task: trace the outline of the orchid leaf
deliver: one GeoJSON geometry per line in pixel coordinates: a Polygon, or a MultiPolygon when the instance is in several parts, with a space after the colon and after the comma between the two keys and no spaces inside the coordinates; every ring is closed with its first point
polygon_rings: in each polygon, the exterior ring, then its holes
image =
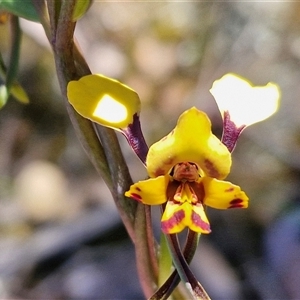
{"type": "Polygon", "coordinates": [[[37,12],[31,0],[21,0],[23,1],[17,0],[0,0],[0,10],[3,10],[8,12],[19,17],[21,17],[28,20],[36,22],[39,22],[39,17],[37,12]]]}

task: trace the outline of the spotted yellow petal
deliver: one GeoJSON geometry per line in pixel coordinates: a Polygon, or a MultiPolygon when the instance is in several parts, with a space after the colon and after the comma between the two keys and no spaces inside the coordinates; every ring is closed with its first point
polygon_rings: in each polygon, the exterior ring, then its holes
{"type": "Polygon", "coordinates": [[[164,212],[162,218],[161,224],[161,228],[164,233],[171,234],[178,233],[182,231],[185,227],[189,227],[193,231],[201,233],[210,233],[210,226],[202,205],[201,204],[193,205],[188,202],[180,203],[175,202],[171,201],[168,201],[164,212]]]}
{"type": "Polygon", "coordinates": [[[127,86],[113,79],[97,74],[84,76],[77,81],[69,81],[67,88],[67,94],[69,102],[80,115],[104,126],[110,127],[118,130],[126,128],[133,123],[133,119],[134,115],[138,114],[140,110],[140,101],[136,92],[127,86]]]}
{"type": "Polygon", "coordinates": [[[227,148],[221,142],[211,131],[211,122],[205,113],[194,107],[184,112],[179,118],[175,129],[165,137],[150,147],[148,154],[146,163],[148,172],[150,177],[154,177],[167,174],[171,169],[175,165],[182,162],[191,162],[197,164],[201,169],[204,175],[220,179],[225,178],[229,173],[231,165],[231,156],[227,148]]]}
{"type": "Polygon", "coordinates": [[[204,204],[211,207],[218,209],[241,208],[247,208],[249,199],[246,194],[242,191],[240,187],[231,183],[227,181],[222,181],[215,179],[206,177],[201,179],[204,187],[205,193],[204,204]]]}
{"type": "Polygon", "coordinates": [[[169,176],[159,176],[159,177],[137,182],[137,183],[131,185],[130,190],[125,193],[125,196],[132,198],[138,201],[148,205],[157,205],[165,203],[167,200],[166,196],[166,192],[169,181],[169,176]]]}
{"type": "Polygon", "coordinates": [[[172,234],[181,232],[187,225],[186,224],[186,220],[187,218],[190,214],[190,204],[185,202],[186,203],[181,204],[175,203],[171,201],[168,201],[164,212],[162,217],[161,224],[161,228],[164,233],[168,234],[172,234]]]}
{"type": "Polygon", "coordinates": [[[205,212],[202,204],[201,203],[197,203],[199,204],[193,205],[192,214],[191,212],[190,222],[188,226],[191,230],[197,232],[206,234],[211,232],[210,227],[210,225],[205,212]]]}

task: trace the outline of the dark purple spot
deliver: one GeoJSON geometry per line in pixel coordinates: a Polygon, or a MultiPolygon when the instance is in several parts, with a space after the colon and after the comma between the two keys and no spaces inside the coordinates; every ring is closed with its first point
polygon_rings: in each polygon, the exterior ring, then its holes
{"type": "Polygon", "coordinates": [[[218,171],[215,167],[213,163],[210,160],[206,159],[205,158],[204,164],[207,171],[210,177],[214,178],[218,178],[220,175],[218,171]]]}
{"type": "Polygon", "coordinates": [[[135,187],[136,190],[140,192],[141,192],[141,189],[139,187],[135,187]]]}
{"type": "Polygon", "coordinates": [[[237,198],[235,199],[234,199],[231,201],[230,202],[231,205],[238,204],[240,204],[244,201],[241,199],[237,198]]]}
{"type": "Polygon", "coordinates": [[[234,208],[244,208],[244,204],[242,203],[245,202],[241,199],[237,198],[235,200],[234,198],[231,202],[230,200],[230,206],[228,207],[229,209],[234,208]]]}
{"type": "Polygon", "coordinates": [[[136,200],[140,202],[142,199],[142,198],[139,194],[133,193],[131,193],[130,197],[134,199],[135,200],[136,200]]]}
{"type": "Polygon", "coordinates": [[[164,233],[169,233],[172,228],[179,224],[184,218],[185,217],[185,213],[184,210],[180,210],[175,213],[174,213],[172,217],[165,221],[162,221],[161,224],[161,228],[164,233]]]}
{"type": "Polygon", "coordinates": [[[228,209],[237,208],[244,208],[244,205],[242,204],[232,204],[232,205],[228,207],[228,209]]]}
{"type": "Polygon", "coordinates": [[[192,210],[191,220],[192,218],[192,223],[203,230],[207,232],[211,232],[210,225],[209,223],[204,222],[198,214],[193,211],[192,210]]]}

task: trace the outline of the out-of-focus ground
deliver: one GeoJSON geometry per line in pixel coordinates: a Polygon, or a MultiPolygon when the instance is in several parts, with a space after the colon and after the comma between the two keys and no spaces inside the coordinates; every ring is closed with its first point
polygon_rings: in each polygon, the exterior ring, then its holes
{"type": "MultiPolygon", "coordinates": [[[[241,186],[250,197],[250,207],[246,210],[219,211],[208,209],[212,232],[209,236],[203,236],[192,266],[199,279],[213,299],[300,299],[300,62],[300,2],[105,2],[95,1],[88,13],[77,24],[76,37],[93,73],[100,73],[120,80],[136,90],[142,101],[141,120],[146,139],[150,144],[165,135],[173,128],[180,113],[193,105],[203,110],[212,118],[214,133],[220,137],[222,130],[222,122],[215,103],[209,92],[212,82],[228,72],[234,72],[246,77],[257,85],[264,85],[270,81],[278,83],[282,91],[282,101],[278,113],[266,121],[245,129],[233,154],[233,168],[228,180],[241,186]]],[[[11,99],[0,112],[0,299],[143,299],[136,273],[134,249],[121,224],[109,192],[83,152],[68,118],[57,83],[52,55],[41,28],[38,24],[22,20],[21,25],[24,32],[20,63],[19,80],[28,93],[31,103],[25,106],[11,99]]],[[[146,173],[123,139],[119,137],[134,180],[143,179],[146,173]]],[[[9,29],[7,25],[0,25],[0,50],[4,59],[8,58],[9,29]]]]}

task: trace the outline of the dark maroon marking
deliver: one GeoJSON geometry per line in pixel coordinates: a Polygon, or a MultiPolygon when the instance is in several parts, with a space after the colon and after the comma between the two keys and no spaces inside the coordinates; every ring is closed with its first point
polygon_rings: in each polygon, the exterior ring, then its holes
{"type": "Polygon", "coordinates": [[[191,218],[193,223],[194,224],[200,228],[206,231],[211,232],[210,225],[209,223],[204,222],[198,214],[193,211],[192,212],[191,218]]]}
{"type": "Polygon", "coordinates": [[[127,128],[123,129],[121,129],[122,132],[125,136],[129,144],[133,150],[140,159],[145,166],[146,162],[146,159],[148,151],[148,147],[144,138],[141,128],[139,116],[136,112],[133,116],[133,120],[132,124],[129,124],[127,128]]]}
{"type": "Polygon", "coordinates": [[[194,192],[197,197],[198,201],[198,203],[203,203],[205,195],[204,187],[202,182],[199,183],[195,182],[189,182],[189,185],[190,187],[194,192]]]}
{"type": "Polygon", "coordinates": [[[164,164],[168,164],[167,165],[173,164],[174,160],[174,157],[169,157],[165,162],[164,160],[164,164]]]}
{"type": "MultiPolygon", "coordinates": [[[[159,167],[159,168],[155,170],[155,177],[157,177],[161,175],[165,175],[166,174],[168,170],[162,169],[164,168],[159,167]]],[[[174,161],[174,159],[175,158],[171,157],[166,160],[161,162],[161,165],[167,166],[169,165],[170,167],[170,169],[174,161]]]]}
{"type": "Polygon", "coordinates": [[[230,192],[234,191],[234,187],[232,187],[227,189],[223,192],[230,192]]]}
{"type": "Polygon", "coordinates": [[[246,126],[244,125],[238,127],[231,121],[229,112],[228,111],[224,111],[223,122],[223,132],[221,140],[224,145],[228,148],[229,152],[232,152],[234,149],[239,136],[243,130],[246,126]]]}
{"type": "Polygon", "coordinates": [[[162,176],[160,175],[165,175],[165,170],[161,169],[163,168],[157,168],[159,169],[155,170],[155,177],[162,176]]]}
{"type": "MultiPolygon", "coordinates": [[[[167,199],[171,201],[175,199],[174,198],[174,196],[178,188],[181,183],[174,180],[175,181],[170,181],[167,187],[166,193],[167,199]]],[[[172,202],[176,203],[174,201],[172,202]]]]}
{"type": "Polygon", "coordinates": [[[214,166],[214,165],[210,160],[206,159],[205,158],[204,164],[206,169],[207,169],[210,176],[210,177],[214,178],[218,178],[220,175],[218,171],[214,166]]]}
{"type": "Polygon", "coordinates": [[[130,197],[138,201],[141,201],[142,199],[143,198],[139,195],[135,193],[131,193],[130,197]]]}
{"type": "Polygon", "coordinates": [[[238,198],[235,198],[237,199],[232,199],[234,200],[230,201],[230,204],[234,205],[235,204],[239,204],[243,203],[243,200],[238,198]]]}
{"type": "Polygon", "coordinates": [[[135,187],[136,190],[140,192],[141,192],[141,189],[139,187],[135,187]]]}
{"type": "Polygon", "coordinates": [[[164,221],[161,222],[161,228],[163,232],[168,233],[172,228],[178,224],[184,219],[185,215],[185,214],[184,210],[179,210],[170,218],[168,220],[164,221]]]}
{"type": "Polygon", "coordinates": [[[244,205],[242,204],[234,204],[230,206],[229,205],[228,209],[237,208],[244,208],[244,205]]]}

